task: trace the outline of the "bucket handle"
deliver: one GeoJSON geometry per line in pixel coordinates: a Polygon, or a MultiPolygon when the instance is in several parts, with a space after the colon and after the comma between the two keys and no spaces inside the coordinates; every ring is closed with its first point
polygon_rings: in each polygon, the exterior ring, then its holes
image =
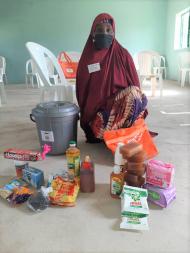
{"type": "Polygon", "coordinates": [[[36,122],[35,119],[34,119],[32,114],[30,114],[30,117],[31,121],[36,122]]]}

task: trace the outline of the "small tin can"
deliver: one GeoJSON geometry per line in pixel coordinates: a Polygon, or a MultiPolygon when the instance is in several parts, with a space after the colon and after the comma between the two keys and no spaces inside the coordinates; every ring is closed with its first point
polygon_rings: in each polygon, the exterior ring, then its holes
{"type": "Polygon", "coordinates": [[[28,163],[24,161],[20,161],[14,160],[15,167],[16,171],[16,175],[18,178],[22,178],[23,174],[23,168],[24,170],[27,166],[28,168],[28,163]]]}

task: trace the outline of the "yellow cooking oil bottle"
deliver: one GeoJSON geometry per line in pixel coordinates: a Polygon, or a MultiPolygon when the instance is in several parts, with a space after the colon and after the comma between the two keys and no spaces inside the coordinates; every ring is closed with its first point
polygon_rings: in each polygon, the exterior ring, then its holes
{"type": "Polygon", "coordinates": [[[77,176],[78,177],[80,173],[80,150],[77,148],[76,143],[75,141],[70,141],[69,143],[69,147],[66,151],[66,156],[68,168],[68,171],[69,175],[77,176]]]}

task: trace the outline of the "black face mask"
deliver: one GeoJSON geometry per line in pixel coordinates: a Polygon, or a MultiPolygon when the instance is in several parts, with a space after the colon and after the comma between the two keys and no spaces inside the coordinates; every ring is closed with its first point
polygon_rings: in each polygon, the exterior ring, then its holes
{"type": "Polygon", "coordinates": [[[95,47],[100,50],[101,49],[105,48],[109,48],[111,46],[113,38],[113,36],[109,34],[96,34],[94,39],[95,47]]]}

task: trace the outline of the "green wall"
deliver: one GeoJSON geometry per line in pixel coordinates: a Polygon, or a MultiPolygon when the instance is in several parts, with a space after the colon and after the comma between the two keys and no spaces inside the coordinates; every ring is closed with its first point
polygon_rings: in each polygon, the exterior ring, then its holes
{"type": "Polygon", "coordinates": [[[176,80],[178,79],[178,57],[180,52],[190,50],[190,49],[178,50],[174,50],[174,43],[175,23],[175,17],[177,13],[190,6],[190,0],[168,0],[167,16],[166,31],[166,37],[165,35],[166,42],[165,53],[167,61],[168,69],[168,77],[166,78],[176,80]]]}
{"type": "Polygon", "coordinates": [[[165,44],[167,4],[167,0],[0,0],[0,55],[4,55],[7,60],[7,73],[9,83],[24,83],[25,63],[29,56],[28,52],[26,51],[25,44],[28,41],[33,41],[41,44],[47,47],[57,55],[59,51],[66,50],[75,51],[82,51],[90,30],[92,22],[96,15],[102,12],[108,12],[115,18],[116,24],[116,36],[119,42],[133,54],[138,51],[146,49],[150,49],[158,51],[163,54],[165,53],[165,44]]]}

